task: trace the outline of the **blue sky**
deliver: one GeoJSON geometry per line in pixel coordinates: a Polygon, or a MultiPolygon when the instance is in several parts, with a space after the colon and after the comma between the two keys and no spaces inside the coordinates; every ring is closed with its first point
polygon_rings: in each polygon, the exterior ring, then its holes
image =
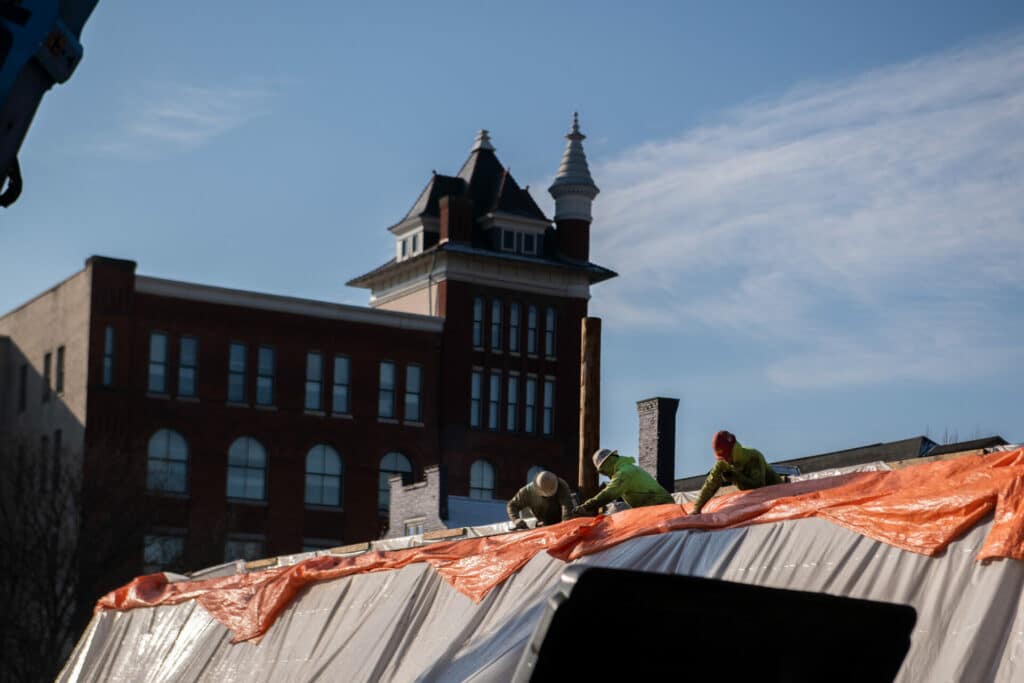
{"type": "MultiPolygon", "coordinates": [[[[7,311],[79,268],[90,253],[135,259],[145,274],[358,304],[368,295],[343,283],[391,257],[394,249],[385,228],[403,215],[433,170],[452,174],[466,157],[477,128],[489,128],[499,157],[520,181],[542,191],[556,172],[572,111],[579,110],[598,195],[591,255],[622,276],[594,289],[591,310],[604,318],[602,433],[605,443],[631,453],[636,447],[635,400],[657,395],[680,397],[677,475],[706,470],[711,433],[724,426],[774,460],[918,435],[1024,439],[1018,395],[1024,376],[1024,283],[1024,3],[1008,2],[711,3],[411,3],[355,7],[342,3],[218,2],[136,3],[101,0],[83,35],[86,56],[72,81],[48,94],[20,155],[27,188],[18,204],[0,215],[0,310],[7,311]]],[[[533,191],[543,208],[551,210],[546,192],[533,191]]]]}

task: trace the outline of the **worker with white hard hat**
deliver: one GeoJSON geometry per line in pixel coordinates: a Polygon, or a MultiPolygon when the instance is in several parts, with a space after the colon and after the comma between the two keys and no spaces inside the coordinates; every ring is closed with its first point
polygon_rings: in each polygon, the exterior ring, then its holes
{"type": "Polygon", "coordinates": [[[595,468],[601,473],[611,478],[608,484],[596,495],[573,510],[574,514],[589,515],[595,514],[601,506],[620,498],[632,507],[637,507],[673,503],[673,498],[647,471],[637,466],[634,458],[623,456],[613,449],[601,448],[593,454],[592,458],[595,468]]]}
{"type": "Polygon", "coordinates": [[[521,488],[507,504],[507,511],[510,521],[515,523],[515,529],[528,529],[527,522],[519,517],[521,512],[528,511],[537,519],[536,526],[555,524],[568,518],[572,509],[571,494],[568,484],[552,472],[544,470],[537,474],[532,482],[521,488]]]}

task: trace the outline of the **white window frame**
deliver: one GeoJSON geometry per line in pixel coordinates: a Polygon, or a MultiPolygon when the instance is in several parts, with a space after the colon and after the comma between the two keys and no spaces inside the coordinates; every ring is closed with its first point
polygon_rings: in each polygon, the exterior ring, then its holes
{"type": "Polygon", "coordinates": [[[501,423],[501,371],[492,369],[489,373],[488,378],[489,383],[488,388],[487,430],[491,431],[500,431],[501,423]]]}
{"type": "Polygon", "coordinates": [[[426,517],[419,517],[406,520],[403,523],[403,536],[423,535],[424,531],[424,525],[426,521],[426,517]]]}
{"type": "Polygon", "coordinates": [[[241,533],[233,533],[228,535],[225,540],[224,557],[224,562],[229,562],[237,560],[250,561],[261,559],[266,555],[266,538],[263,534],[241,533]],[[244,549],[239,556],[231,556],[239,553],[228,551],[231,546],[242,546],[244,549]]]}
{"type": "Polygon", "coordinates": [[[332,374],[331,410],[333,415],[351,415],[351,361],[349,356],[342,354],[336,354],[333,361],[332,374]],[[344,387],[344,404],[339,411],[337,395],[339,387],[344,387]],[[339,361],[345,369],[344,376],[344,382],[338,382],[339,361]]]}
{"type": "Polygon", "coordinates": [[[265,446],[255,437],[244,435],[233,440],[228,449],[227,456],[228,477],[226,484],[226,496],[228,500],[239,502],[255,501],[266,502],[268,498],[267,496],[269,467],[269,454],[265,446]],[[250,465],[251,448],[246,449],[246,462],[242,464],[232,464],[230,460],[231,449],[239,441],[246,438],[258,445],[263,452],[263,464],[261,468],[250,465]],[[246,475],[243,484],[243,495],[231,495],[231,469],[241,470],[246,475]],[[262,471],[262,482],[259,497],[246,495],[249,488],[249,475],[250,471],[262,471]]]}
{"type": "Polygon", "coordinates": [[[403,419],[408,422],[419,424],[423,424],[423,407],[422,403],[423,387],[423,366],[419,364],[411,363],[406,365],[406,372],[404,392],[403,411],[403,419]],[[410,391],[411,375],[414,369],[418,374],[418,379],[416,391],[410,391]],[[410,398],[415,397],[414,405],[415,405],[415,416],[410,416],[410,398]]]}
{"type": "Polygon", "coordinates": [[[323,411],[323,389],[324,367],[324,352],[317,350],[313,350],[306,353],[306,362],[303,401],[304,411],[320,415],[323,411]],[[318,360],[319,368],[318,372],[313,372],[312,364],[311,362],[314,357],[318,360]],[[311,396],[315,396],[315,404],[311,405],[310,400],[311,396]],[[310,388],[315,384],[315,394],[311,394],[310,388]]]}
{"type": "Polygon", "coordinates": [[[181,570],[186,550],[187,538],[187,529],[154,529],[150,532],[143,535],[143,573],[156,573],[169,568],[181,570]],[[164,557],[167,545],[180,545],[176,555],[169,558],[164,557]],[[150,548],[160,545],[160,558],[150,558],[149,553],[150,548]]]}
{"type": "Polygon", "coordinates": [[[304,506],[315,508],[329,508],[333,510],[338,510],[342,509],[344,497],[344,460],[334,447],[326,443],[317,443],[307,451],[304,462],[304,506]],[[329,479],[337,479],[338,502],[323,502],[323,483],[329,479]],[[324,466],[322,470],[310,471],[310,460],[316,449],[323,449],[324,461],[324,466]],[[311,490],[309,478],[314,477],[319,479],[318,487],[320,502],[313,502],[308,499],[311,490]],[[328,472],[327,458],[330,455],[336,456],[338,465],[338,474],[328,472]]]}
{"type": "Polygon", "coordinates": [[[510,353],[518,355],[520,351],[520,344],[521,328],[520,326],[522,305],[518,302],[514,301],[509,303],[508,318],[507,347],[510,353]]]}
{"type": "Polygon", "coordinates": [[[199,341],[198,337],[194,335],[182,335],[179,339],[178,374],[177,387],[177,396],[187,398],[196,398],[198,395],[198,373],[199,341]],[[184,375],[186,370],[191,370],[192,374],[191,378],[192,388],[192,392],[183,392],[182,389],[184,375]],[[190,341],[194,346],[193,356],[191,364],[187,364],[184,360],[185,345],[190,341]]]}
{"type": "Polygon", "coordinates": [[[520,233],[519,232],[502,228],[501,231],[501,242],[500,246],[502,251],[513,253],[517,251],[516,247],[520,233]],[[512,247],[506,247],[506,235],[512,235],[512,247]]]}
{"type": "Polygon", "coordinates": [[[490,301],[489,335],[490,351],[496,353],[502,353],[503,345],[504,309],[503,303],[500,298],[496,298],[490,301]],[[497,320],[495,320],[495,313],[497,313],[497,320]]]}
{"type": "Polygon", "coordinates": [[[276,350],[273,346],[267,345],[259,345],[257,348],[256,371],[256,387],[255,404],[260,406],[267,407],[273,406],[275,402],[275,378],[277,366],[276,350]],[[269,401],[261,400],[261,380],[269,380],[269,401]],[[269,353],[270,365],[269,374],[265,373],[266,368],[262,367],[262,362],[264,353],[269,353]]]}
{"type": "Polygon", "coordinates": [[[114,364],[115,331],[112,325],[106,325],[104,331],[104,348],[102,378],[102,382],[103,386],[110,386],[113,384],[114,364]]]}
{"type": "Polygon", "coordinates": [[[555,430],[554,417],[556,402],[556,387],[555,378],[550,376],[545,376],[544,379],[542,393],[542,408],[541,431],[544,436],[549,436],[553,435],[555,430]],[[547,386],[551,386],[550,399],[550,405],[549,405],[547,386]]]}
{"type": "Polygon", "coordinates": [[[385,420],[394,420],[396,413],[396,403],[398,366],[394,361],[388,360],[383,360],[379,362],[378,381],[378,419],[385,420]],[[391,366],[391,386],[387,388],[384,386],[383,375],[385,366],[391,366]],[[389,395],[389,408],[386,415],[381,409],[386,395],[389,395]]]}
{"type": "MultiPolygon", "coordinates": [[[[151,332],[149,338],[149,347],[147,373],[147,392],[153,394],[164,395],[168,393],[169,342],[171,337],[165,332],[157,330],[151,332]],[[163,384],[158,388],[153,386],[153,366],[158,366],[162,367],[163,373],[163,384]],[[154,342],[157,337],[163,337],[163,357],[159,360],[154,357],[154,350],[153,346],[154,342]]],[[[48,363],[45,369],[48,377],[48,363]]]]}
{"type": "Polygon", "coordinates": [[[535,357],[538,355],[539,341],[539,317],[538,306],[531,304],[527,306],[527,342],[526,351],[528,356],[535,357]]]}
{"type": "Polygon", "coordinates": [[[493,500],[495,495],[497,477],[496,468],[494,464],[485,459],[481,458],[476,460],[471,464],[470,473],[470,485],[469,498],[485,500],[493,500]],[[477,480],[474,479],[474,469],[478,465],[482,465],[489,469],[481,468],[481,474],[480,485],[475,485],[477,480]],[[489,488],[487,485],[486,475],[489,473],[491,479],[489,488]],[[481,494],[477,492],[485,492],[490,495],[481,494]]]}
{"type": "Polygon", "coordinates": [[[146,458],[147,475],[146,480],[146,488],[148,492],[162,494],[189,495],[189,476],[190,462],[188,442],[180,432],[169,428],[160,428],[153,433],[147,441],[146,458]],[[174,463],[183,463],[184,471],[181,488],[168,486],[166,477],[159,481],[154,474],[154,469],[170,470],[174,463]],[[171,448],[172,440],[179,440],[184,452],[184,459],[171,458],[171,448]],[[158,468],[153,467],[153,463],[162,463],[158,468]],[[161,448],[160,452],[154,453],[154,448],[161,448]],[[158,436],[162,437],[163,443],[159,443],[158,436]]]}
{"type": "Polygon", "coordinates": [[[474,429],[478,429],[482,427],[483,419],[483,400],[482,398],[484,373],[483,368],[473,367],[471,374],[470,407],[470,427],[474,429]]]}
{"type": "Polygon", "coordinates": [[[484,301],[483,297],[474,297],[472,305],[473,307],[472,316],[472,344],[474,349],[483,350],[485,345],[484,332],[484,301]]]}
{"type": "Polygon", "coordinates": [[[246,403],[247,389],[248,346],[243,342],[231,341],[229,344],[228,367],[228,403],[242,404],[246,403]],[[242,367],[240,371],[236,371],[232,369],[232,350],[236,348],[240,348],[242,352],[242,367]],[[231,392],[231,381],[233,376],[241,376],[241,395],[238,397],[232,397],[231,392]]]}
{"type": "Polygon", "coordinates": [[[526,379],[524,405],[524,432],[528,434],[536,433],[537,430],[536,417],[538,376],[534,374],[529,374],[526,379]]]}
{"type": "Polygon", "coordinates": [[[506,431],[513,433],[518,431],[519,427],[518,415],[519,407],[519,373],[514,371],[508,373],[506,380],[506,399],[505,404],[506,422],[505,427],[506,431]]]}
{"type": "Polygon", "coordinates": [[[545,310],[544,343],[544,352],[545,358],[552,359],[556,358],[557,354],[557,309],[552,306],[548,306],[545,310]]]}

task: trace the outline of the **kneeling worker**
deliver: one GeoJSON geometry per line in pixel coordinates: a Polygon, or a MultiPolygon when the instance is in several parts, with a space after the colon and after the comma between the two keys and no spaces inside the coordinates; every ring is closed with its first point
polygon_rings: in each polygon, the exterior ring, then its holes
{"type": "Polygon", "coordinates": [[[542,471],[535,476],[534,481],[521,488],[507,504],[506,509],[510,521],[516,522],[515,529],[528,529],[526,521],[519,518],[520,511],[529,510],[537,520],[536,526],[556,524],[569,517],[572,506],[570,489],[567,483],[550,471],[542,471]]]}
{"type": "Polygon", "coordinates": [[[726,482],[735,484],[738,489],[747,490],[775,484],[783,483],[788,480],[776,473],[767,463],[762,453],[756,449],[743,447],[730,432],[722,430],[714,435],[712,444],[717,461],[707,476],[695,502],[692,514],[699,514],[706,503],[719,489],[726,482]]]}
{"type": "Polygon", "coordinates": [[[610,477],[608,484],[594,496],[573,510],[573,514],[594,515],[602,505],[621,498],[633,508],[675,502],[669,493],[646,471],[635,464],[635,459],[619,455],[617,451],[603,448],[594,453],[593,462],[599,473],[610,477]]]}

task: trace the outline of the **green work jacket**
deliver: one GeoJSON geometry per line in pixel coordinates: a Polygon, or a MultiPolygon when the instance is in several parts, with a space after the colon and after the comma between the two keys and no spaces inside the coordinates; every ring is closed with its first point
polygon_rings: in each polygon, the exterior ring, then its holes
{"type": "Polygon", "coordinates": [[[636,465],[634,458],[623,456],[610,456],[617,458],[610,480],[604,488],[593,497],[584,503],[582,507],[595,508],[620,498],[632,507],[641,507],[675,502],[670,494],[645,470],[636,465]]]}
{"type": "Polygon", "coordinates": [[[744,447],[737,442],[732,448],[732,461],[719,460],[708,474],[695,502],[695,510],[700,511],[704,505],[726,481],[733,483],[739,490],[747,490],[782,483],[782,479],[767,463],[762,453],[756,449],[744,447]]]}

